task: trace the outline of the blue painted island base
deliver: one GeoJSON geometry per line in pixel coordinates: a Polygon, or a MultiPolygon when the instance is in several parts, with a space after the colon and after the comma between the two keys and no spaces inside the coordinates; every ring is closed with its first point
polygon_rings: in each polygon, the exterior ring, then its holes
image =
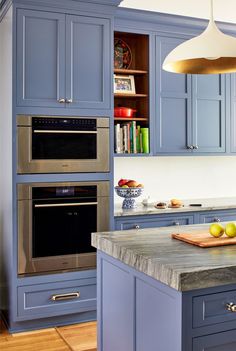
{"type": "Polygon", "coordinates": [[[202,289],[184,292],[178,291],[158,281],[99,251],[97,256],[98,278],[98,351],[202,351],[236,351],[236,313],[227,310],[227,303],[232,302],[236,303],[236,284],[211,288],[202,289]]]}

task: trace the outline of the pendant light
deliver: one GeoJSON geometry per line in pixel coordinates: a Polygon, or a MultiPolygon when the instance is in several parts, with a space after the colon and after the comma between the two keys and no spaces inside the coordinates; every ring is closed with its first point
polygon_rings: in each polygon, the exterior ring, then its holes
{"type": "Polygon", "coordinates": [[[225,34],[218,29],[213,17],[213,0],[210,0],[211,12],[209,23],[204,32],[198,36],[183,43],[178,46],[167,55],[162,66],[164,70],[171,72],[178,73],[201,74],[209,74],[228,73],[236,71],[236,38],[225,34]]]}

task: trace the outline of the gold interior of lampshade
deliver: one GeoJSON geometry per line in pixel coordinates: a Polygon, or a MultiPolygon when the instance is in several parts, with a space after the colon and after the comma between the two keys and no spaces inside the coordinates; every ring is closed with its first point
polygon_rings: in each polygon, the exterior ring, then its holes
{"type": "Polygon", "coordinates": [[[221,57],[214,60],[202,58],[196,58],[187,60],[183,60],[170,63],[166,64],[165,70],[178,73],[199,74],[214,74],[225,73],[236,72],[236,57],[221,57]]]}

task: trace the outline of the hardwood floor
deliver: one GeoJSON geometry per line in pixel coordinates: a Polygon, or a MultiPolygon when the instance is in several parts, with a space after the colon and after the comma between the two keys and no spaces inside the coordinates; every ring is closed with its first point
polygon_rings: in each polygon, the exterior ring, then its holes
{"type": "Polygon", "coordinates": [[[2,321],[0,319],[0,350],[3,351],[70,351],[96,351],[96,322],[92,322],[68,326],[47,329],[29,332],[13,334],[8,333],[2,321]]]}

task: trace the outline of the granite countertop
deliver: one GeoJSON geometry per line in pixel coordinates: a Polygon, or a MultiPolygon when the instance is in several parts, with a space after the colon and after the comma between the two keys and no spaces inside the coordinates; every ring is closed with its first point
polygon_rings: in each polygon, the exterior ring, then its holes
{"type": "Polygon", "coordinates": [[[123,210],[121,204],[116,204],[114,213],[115,217],[125,216],[144,215],[150,215],[167,214],[183,212],[189,212],[219,210],[224,210],[236,208],[236,197],[231,197],[229,198],[222,198],[200,199],[191,199],[183,200],[184,207],[179,208],[175,209],[171,208],[161,209],[157,209],[154,207],[155,203],[152,203],[147,206],[143,206],[141,202],[138,204],[137,208],[133,209],[123,210]],[[199,203],[203,205],[200,207],[190,207],[189,204],[191,203],[199,203]]]}
{"type": "MultiPolygon", "coordinates": [[[[177,229],[173,227],[167,227],[163,228],[156,228],[96,233],[92,233],[92,246],[130,266],[150,276],[179,291],[186,291],[236,283],[236,245],[223,246],[212,248],[200,248],[171,238],[171,234],[177,229]]],[[[180,226],[178,232],[189,232],[206,228],[208,230],[209,224],[202,225],[180,226]]]]}

